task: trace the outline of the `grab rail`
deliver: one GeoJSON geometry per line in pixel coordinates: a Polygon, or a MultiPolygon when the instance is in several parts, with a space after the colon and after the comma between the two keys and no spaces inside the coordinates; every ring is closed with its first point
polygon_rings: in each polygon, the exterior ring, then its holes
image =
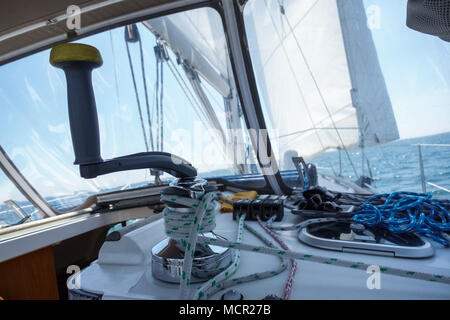
{"type": "Polygon", "coordinates": [[[47,202],[33,187],[29,182],[22,174],[14,164],[2,147],[0,145],[0,168],[7,176],[16,186],[19,190],[27,199],[31,203],[46,217],[56,216],[57,214],[53,209],[47,202]]]}
{"type": "Polygon", "coordinates": [[[423,165],[422,147],[424,146],[439,147],[450,147],[450,144],[414,144],[411,146],[417,146],[418,148],[419,158],[420,172],[421,176],[422,192],[426,194],[426,184],[428,184],[435,187],[439,189],[450,193],[450,190],[436,184],[430,182],[426,182],[425,176],[424,163],[423,165]]]}

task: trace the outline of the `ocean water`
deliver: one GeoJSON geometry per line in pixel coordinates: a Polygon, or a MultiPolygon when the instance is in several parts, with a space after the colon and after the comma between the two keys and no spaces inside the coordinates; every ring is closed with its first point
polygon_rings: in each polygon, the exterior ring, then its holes
{"type": "MultiPolygon", "coordinates": [[[[400,140],[381,145],[365,148],[365,154],[370,164],[370,170],[374,180],[373,186],[379,193],[386,193],[402,191],[422,192],[419,156],[418,147],[413,144],[450,144],[450,132],[447,133],[417,138],[400,140]]],[[[430,146],[421,146],[424,169],[425,181],[450,189],[450,147],[430,146]]],[[[339,151],[330,151],[322,154],[310,161],[318,166],[318,172],[334,174],[332,168],[339,174],[339,151]]],[[[356,180],[353,169],[345,153],[341,150],[342,175],[352,180],[356,180]]],[[[347,151],[358,174],[362,172],[361,149],[347,151]]],[[[450,194],[426,183],[426,191],[431,193],[436,198],[450,198],[450,194]]],[[[364,175],[370,176],[367,164],[365,162],[364,175]]]]}
{"type": "MultiPolygon", "coordinates": [[[[374,180],[373,186],[379,193],[388,193],[398,191],[422,192],[418,147],[413,144],[450,144],[450,132],[447,133],[419,138],[401,140],[377,146],[366,148],[365,153],[370,165],[370,171],[374,180]]],[[[450,190],[450,147],[422,146],[422,154],[426,181],[450,190]]],[[[322,154],[311,160],[318,168],[319,172],[332,174],[336,173],[353,180],[357,180],[346,154],[341,150],[341,171],[340,168],[338,151],[330,151],[322,154]]],[[[76,206],[92,193],[80,192],[60,202],[53,198],[46,199],[54,208],[59,209],[76,206]]],[[[10,211],[6,205],[0,203],[0,221],[9,225],[16,223],[20,220],[14,212],[10,211]]],[[[347,151],[359,176],[362,171],[361,150],[357,149],[347,151]]],[[[450,193],[427,184],[427,192],[431,192],[434,198],[450,199],[450,193]]],[[[40,218],[39,213],[27,202],[16,202],[35,220],[40,218]]],[[[364,175],[370,176],[367,164],[365,162],[364,175]]],[[[132,187],[143,186],[140,184],[132,187]]],[[[115,190],[103,190],[106,192],[115,190]]]]}

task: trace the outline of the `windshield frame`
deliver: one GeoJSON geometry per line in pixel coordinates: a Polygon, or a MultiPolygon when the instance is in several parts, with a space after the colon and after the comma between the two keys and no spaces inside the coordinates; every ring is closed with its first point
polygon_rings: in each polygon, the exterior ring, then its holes
{"type": "MultiPolygon", "coordinates": [[[[245,30],[243,22],[243,7],[238,5],[236,1],[230,0],[223,1],[219,0],[204,1],[200,0],[178,1],[171,9],[161,8],[156,8],[154,13],[144,15],[137,13],[132,17],[128,19],[123,19],[119,22],[93,30],[88,30],[76,35],[69,36],[68,38],[54,43],[50,43],[0,63],[0,66],[19,59],[47,49],[58,43],[64,43],[69,42],[133,23],[199,8],[208,7],[216,10],[220,15],[227,43],[227,48],[232,69],[233,74],[235,78],[237,91],[241,102],[242,110],[247,129],[264,130],[266,127],[263,116],[250,58],[250,54],[246,45],[245,30]],[[234,60],[242,55],[245,62],[245,69],[242,64],[237,67],[234,60]],[[251,113],[253,109],[256,116],[256,122],[251,119],[251,113]],[[251,107],[246,106],[245,99],[249,102],[248,97],[251,97],[251,107]],[[238,30],[238,34],[230,35],[230,30],[238,30]],[[246,73],[244,78],[237,76],[241,72],[246,73]],[[235,25],[230,26],[230,22],[235,18],[235,25]],[[250,87],[250,90],[244,91],[246,87],[250,87]],[[237,36],[240,41],[235,41],[237,36]],[[234,41],[231,39],[234,35],[234,41]]],[[[282,192],[291,191],[284,184],[279,172],[275,171],[275,175],[269,176],[262,171],[265,183],[264,187],[252,188],[265,193],[280,193],[280,184],[282,192]]],[[[91,197],[78,207],[63,211],[54,210],[54,213],[59,215],[72,213],[86,210],[87,202],[92,202],[91,197]]],[[[254,150],[258,150],[260,141],[251,140],[254,150]]],[[[20,190],[23,195],[29,199],[33,197],[25,190],[20,190]]],[[[257,152],[257,158],[260,168],[264,168],[260,158],[260,152],[257,152]]],[[[219,180],[225,184],[227,181],[219,177],[207,179],[210,180],[219,180]]],[[[228,183],[234,187],[239,187],[239,179],[235,182],[228,183]]],[[[267,137],[268,150],[271,150],[269,138],[267,137]]],[[[243,189],[248,189],[248,186],[241,185],[243,189]]],[[[43,201],[51,208],[50,204],[45,200],[43,201]]],[[[271,161],[277,163],[275,158],[271,161]]],[[[101,195],[101,192],[95,196],[101,195]]],[[[7,175],[8,171],[4,170],[7,175]]],[[[262,177],[259,173],[257,176],[262,177]]]]}
{"type": "Polygon", "coordinates": [[[260,135],[252,142],[255,150],[258,150],[257,155],[257,159],[267,184],[275,194],[291,194],[293,189],[285,184],[278,169],[278,163],[271,146],[272,146],[269,135],[267,133],[267,127],[263,113],[260,95],[257,87],[256,76],[253,69],[253,65],[249,49],[244,19],[244,11],[247,1],[242,4],[238,4],[237,1],[225,1],[224,12],[224,29],[229,42],[228,47],[231,52],[230,57],[233,70],[236,77],[236,81],[243,108],[244,116],[246,120],[247,128],[259,132],[264,132],[263,138],[268,145],[261,150],[259,144],[261,139],[260,135]],[[241,89],[241,84],[249,85],[246,91],[241,89]],[[244,94],[251,94],[251,102],[249,97],[245,100],[244,94]],[[270,159],[269,170],[267,170],[267,158],[270,159]],[[255,114],[252,124],[249,115],[255,114]],[[245,80],[238,77],[245,73],[245,80]],[[261,151],[266,159],[261,159],[261,151]]]}

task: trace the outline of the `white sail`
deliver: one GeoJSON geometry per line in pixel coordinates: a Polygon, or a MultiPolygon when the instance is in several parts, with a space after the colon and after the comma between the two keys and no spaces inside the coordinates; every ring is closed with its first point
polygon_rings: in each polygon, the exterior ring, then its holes
{"type": "Polygon", "coordinates": [[[255,32],[248,34],[250,47],[259,89],[262,94],[268,127],[273,129],[272,138],[278,148],[279,157],[295,152],[306,158],[310,158],[330,148],[350,148],[360,146],[360,135],[366,146],[398,139],[398,131],[370,31],[367,26],[364,8],[361,0],[325,0],[281,1],[282,7],[278,1],[261,0],[249,2],[245,12],[247,22],[246,27],[255,32]]]}
{"type": "MultiPolygon", "coordinates": [[[[391,104],[367,20],[362,0],[297,0],[281,1],[262,0],[248,2],[244,11],[249,45],[267,124],[271,131],[271,138],[279,159],[294,152],[308,159],[328,149],[369,146],[398,139],[399,135],[391,104]]],[[[232,87],[232,76],[227,67],[226,43],[221,24],[201,24],[201,21],[220,21],[215,17],[210,17],[215,11],[193,11],[151,20],[144,23],[150,30],[162,39],[205,80],[226,98],[236,89],[232,87]]]]}
{"type": "Polygon", "coordinates": [[[212,86],[226,99],[230,94],[227,47],[225,36],[218,13],[213,10],[193,10],[145,21],[144,25],[150,29],[155,35],[161,39],[184,61],[198,73],[205,80],[212,86]]]}
{"type": "Polygon", "coordinates": [[[352,96],[353,104],[356,108],[359,116],[359,122],[364,145],[368,146],[376,144],[383,143],[399,139],[399,134],[385,82],[378,59],[376,50],[371,33],[366,24],[367,19],[362,0],[355,0],[351,1],[337,1],[346,52],[348,61],[349,70],[353,87],[352,96]]]}

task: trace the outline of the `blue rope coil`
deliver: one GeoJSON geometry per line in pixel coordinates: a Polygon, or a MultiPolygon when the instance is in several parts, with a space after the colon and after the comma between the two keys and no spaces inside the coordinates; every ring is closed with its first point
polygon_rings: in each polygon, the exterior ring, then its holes
{"type": "Polygon", "coordinates": [[[394,233],[415,233],[429,238],[449,248],[449,236],[445,232],[450,231],[450,217],[449,213],[450,205],[450,201],[439,201],[433,200],[430,193],[425,194],[409,192],[397,192],[389,194],[379,194],[372,197],[367,200],[360,206],[360,210],[353,216],[353,220],[358,223],[368,226],[385,228],[394,233]],[[380,203],[380,198],[386,198],[384,204],[375,205],[374,202],[380,203]]]}
{"type": "Polygon", "coordinates": [[[304,175],[304,183],[305,183],[304,187],[304,191],[307,191],[309,188],[309,183],[306,169],[303,169],[304,175]]]}

